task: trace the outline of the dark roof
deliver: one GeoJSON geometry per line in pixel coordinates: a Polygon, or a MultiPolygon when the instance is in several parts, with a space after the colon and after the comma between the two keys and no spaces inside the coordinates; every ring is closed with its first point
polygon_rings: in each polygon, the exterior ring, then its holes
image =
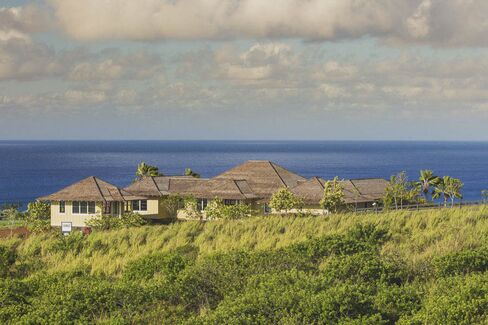
{"type": "Polygon", "coordinates": [[[150,197],[157,197],[172,194],[190,194],[190,189],[200,184],[207,182],[208,179],[197,178],[190,176],[158,176],[156,177],[143,177],[125,188],[125,190],[138,195],[150,197]]]}
{"type": "Polygon", "coordinates": [[[114,185],[93,176],[90,176],[57,192],[50,195],[38,198],[41,201],[98,201],[102,202],[107,201],[123,201],[141,199],[142,197],[137,196],[123,189],[120,189],[114,185]]]}
{"type": "Polygon", "coordinates": [[[294,187],[307,179],[290,171],[272,162],[264,160],[250,160],[227,171],[215,177],[214,179],[222,179],[245,180],[252,191],[260,198],[268,198],[282,187],[294,187]]]}
{"type": "MultiPolygon", "coordinates": [[[[378,178],[372,178],[370,179],[354,179],[341,181],[341,184],[344,190],[345,202],[349,204],[354,203],[374,202],[382,199],[388,183],[386,180],[378,178]]],[[[291,189],[292,192],[303,199],[307,204],[319,204],[323,196],[323,193],[325,180],[318,177],[313,177],[307,181],[299,184],[295,187],[291,189]]]]}
{"type": "Polygon", "coordinates": [[[248,183],[244,180],[222,179],[212,179],[208,181],[200,184],[198,184],[189,190],[195,196],[202,198],[206,198],[211,199],[215,198],[240,200],[253,199],[258,198],[252,191],[248,183]]]}

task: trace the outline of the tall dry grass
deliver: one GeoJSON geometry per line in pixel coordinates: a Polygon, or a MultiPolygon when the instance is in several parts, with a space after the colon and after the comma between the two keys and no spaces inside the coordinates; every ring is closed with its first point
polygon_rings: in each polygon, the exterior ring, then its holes
{"type": "Polygon", "coordinates": [[[240,220],[227,220],[202,223],[195,221],[182,222],[169,225],[150,226],[93,233],[84,239],[79,253],[61,251],[56,248],[59,243],[59,237],[54,235],[32,235],[26,239],[9,240],[17,247],[18,254],[25,257],[38,256],[43,263],[42,268],[49,272],[85,267],[93,274],[118,275],[128,262],[144,255],[162,251],[170,251],[185,245],[192,245],[198,248],[201,254],[238,249],[266,249],[283,247],[313,237],[342,233],[359,223],[372,223],[388,230],[392,238],[383,246],[383,253],[399,255],[413,265],[419,265],[435,256],[467,248],[477,247],[488,243],[488,206],[436,210],[416,211],[395,211],[378,214],[343,214],[315,217],[274,216],[256,217],[240,220]]]}

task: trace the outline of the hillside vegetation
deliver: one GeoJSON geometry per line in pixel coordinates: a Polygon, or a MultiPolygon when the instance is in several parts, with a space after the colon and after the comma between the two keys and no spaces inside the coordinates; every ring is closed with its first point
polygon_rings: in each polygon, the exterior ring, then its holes
{"type": "Polygon", "coordinates": [[[483,324],[488,322],[488,207],[419,211],[395,211],[378,214],[341,214],[317,217],[276,216],[206,222],[184,222],[167,225],[142,227],[92,233],[84,238],[80,233],[64,237],[56,233],[32,235],[25,239],[14,238],[0,241],[0,323],[72,323],[76,322],[123,323],[278,323],[293,324],[316,323],[367,324],[483,324]]]}

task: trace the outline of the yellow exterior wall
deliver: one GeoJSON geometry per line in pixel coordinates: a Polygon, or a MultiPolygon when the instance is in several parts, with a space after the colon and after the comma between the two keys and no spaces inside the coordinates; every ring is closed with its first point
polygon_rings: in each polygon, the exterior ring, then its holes
{"type": "MultiPolygon", "coordinates": [[[[167,212],[162,205],[162,198],[154,198],[150,199],[147,199],[147,211],[133,211],[135,212],[141,215],[141,216],[153,219],[162,219],[167,218],[169,217],[167,212]]],[[[132,202],[129,202],[129,210],[132,211],[132,202]]]]}
{"type": "Polygon", "coordinates": [[[103,209],[103,202],[96,202],[95,214],[72,214],[72,201],[65,201],[65,213],[59,213],[59,202],[52,201],[51,205],[51,226],[60,227],[62,222],[72,222],[72,227],[85,227],[88,220],[101,214],[103,209]]]}

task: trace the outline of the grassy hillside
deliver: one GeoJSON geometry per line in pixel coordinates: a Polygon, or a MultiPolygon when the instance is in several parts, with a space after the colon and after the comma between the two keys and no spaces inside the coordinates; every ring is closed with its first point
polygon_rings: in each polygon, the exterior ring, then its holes
{"type": "Polygon", "coordinates": [[[56,234],[33,235],[25,239],[3,240],[0,244],[0,321],[44,323],[79,321],[83,322],[136,323],[184,322],[193,323],[248,323],[252,322],[311,323],[439,323],[488,323],[488,207],[472,208],[398,212],[379,214],[348,214],[323,217],[256,217],[244,220],[180,223],[93,233],[86,237],[75,235],[64,238],[56,234]]]}

